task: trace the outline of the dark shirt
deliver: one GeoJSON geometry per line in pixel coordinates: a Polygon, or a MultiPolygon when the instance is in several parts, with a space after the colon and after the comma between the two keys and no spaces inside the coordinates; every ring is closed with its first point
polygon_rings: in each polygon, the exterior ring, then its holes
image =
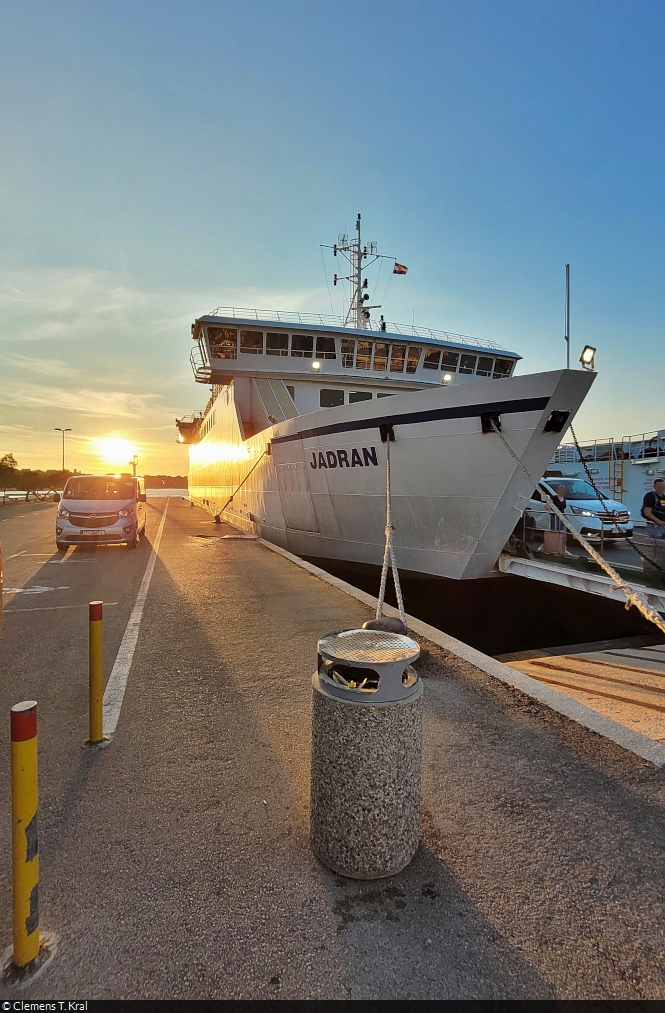
{"type": "MultiPolygon", "coordinates": [[[[645,508],[650,508],[654,516],[661,521],[665,521],[665,495],[660,496],[654,491],[650,491],[644,496],[643,503],[643,512],[645,508]]],[[[645,518],[648,520],[651,518],[645,518]]]]}
{"type": "Polygon", "coordinates": [[[567,504],[566,497],[560,498],[556,495],[550,497],[551,501],[561,512],[565,512],[567,504]]]}

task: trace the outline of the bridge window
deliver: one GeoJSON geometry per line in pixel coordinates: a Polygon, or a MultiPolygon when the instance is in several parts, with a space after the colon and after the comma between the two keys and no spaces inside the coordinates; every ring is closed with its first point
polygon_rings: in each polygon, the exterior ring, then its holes
{"type": "Polygon", "coordinates": [[[351,391],[349,394],[349,403],[354,403],[368,400],[372,399],[372,393],[363,391],[351,391]]]}
{"type": "Polygon", "coordinates": [[[356,362],[356,368],[363,369],[369,370],[371,365],[372,341],[360,340],[359,339],[358,344],[356,362]]]}
{"type": "Polygon", "coordinates": [[[295,388],[293,385],[285,384],[286,388],[292,400],[295,402],[295,388]]]}
{"type": "Polygon", "coordinates": [[[313,336],[307,335],[293,334],[291,341],[291,355],[294,357],[302,357],[311,358],[313,351],[313,336]]]}
{"type": "Polygon", "coordinates": [[[379,392],[377,395],[378,398],[383,398],[391,396],[393,396],[399,392],[394,391],[390,391],[388,392],[379,392]]]}
{"type": "Polygon", "coordinates": [[[460,361],[459,372],[465,374],[472,374],[475,368],[477,359],[476,355],[462,354],[460,361]]]}
{"type": "Polygon", "coordinates": [[[253,354],[263,354],[263,332],[244,330],[240,330],[240,349],[242,353],[253,354]]]}
{"type": "Polygon", "coordinates": [[[339,406],[344,404],[344,391],[339,389],[320,389],[320,407],[332,407],[339,406]]]}
{"type": "Polygon", "coordinates": [[[324,337],[318,336],[316,342],[316,354],[317,358],[332,359],[336,359],[335,341],[334,337],[324,337]]]}
{"type": "Polygon", "coordinates": [[[288,334],[276,333],[267,333],[266,338],[266,353],[269,355],[288,356],[288,334]]]}
{"type": "Polygon", "coordinates": [[[392,345],[391,349],[390,368],[390,372],[403,372],[406,358],[406,346],[402,345],[392,345]]]}
{"type": "Polygon", "coordinates": [[[374,349],[374,354],[373,369],[376,371],[385,371],[388,363],[388,343],[376,342],[374,349]]]}
{"type": "Polygon", "coordinates": [[[454,351],[444,350],[442,352],[442,361],[441,365],[442,369],[455,371],[457,370],[459,359],[459,353],[454,351]]]}
{"type": "Polygon", "coordinates": [[[494,378],[508,377],[511,373],[513,362],[510,360],[497,358],[494,367],[494,378]]]}
{"type": "Polygon", "coordinates": [[[476,371],[476,375],[485,376],[492,376],[493,359],[488,357],[479,357],[476,371]]]}
{"type": "Polygon", "coordinates": [[[353,368],[354,364],[355,346],[355,341],[351,339],[341,339],[341,356],[343,368],[353,368]]]}
{"type": "Polygon", "coordinates": [[[213,358],[228,359],[237,359],[237,328],[217,327],[208,327],[208,336],[211,354],[213,358]]]}
{"type": "Polygon", "coordinates": [[[428,349],[425,353],[423,367],[429,369],[438,369],[440,364],[441,350],[439,349],[428,349]]]}
{"type": "Polygon", "coordinates": [[[409,346],[408,352],[406,372],[412,374],[416,372],[422,351],[422,347],[409,346]]]}

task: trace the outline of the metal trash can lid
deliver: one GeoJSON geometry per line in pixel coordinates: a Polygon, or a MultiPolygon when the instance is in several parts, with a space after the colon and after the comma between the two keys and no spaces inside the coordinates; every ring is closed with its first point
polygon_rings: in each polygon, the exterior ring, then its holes
{"type": "Polygon", "coordinates": [[[418,657],[420,649],[417,643],[406,635],[390,633],[385,631],[359,629],[328,634],[321,639],[318,646],[321,654],[335,659],[368,665],[385,664],[400,662],[408,663],[418,657]]]}

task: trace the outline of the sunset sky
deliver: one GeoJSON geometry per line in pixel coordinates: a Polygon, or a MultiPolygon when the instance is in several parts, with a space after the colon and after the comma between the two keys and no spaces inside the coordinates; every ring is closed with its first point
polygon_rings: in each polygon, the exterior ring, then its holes
{"type": "Polygon", "coordinates": [[[589,439],[665,428],[664,148],[665,6],[661,0],[445,0],[411,1],[223,0],[20,1],[0,8],[0,454],[11,450],[22,467],[59,467],[61,444],[54,427],[68,427],[67,465],[84,470],[100,468],[100,439],[122,438],[137,452],[142,472],[186,473],[186,451],[174,443],[174,417],[204,406],[209,390],[194,383],[189,364],[191,321],[219,304],[331,312],[319,244],[334,241],[362,212],[366,237],[410,268],[406,278],[383,275],[377,292],[387,318],[489,338],[523,354],[522,373],[563,366],[564,263],[572,263],[572,362],[587,342],[597,347],[598,378],[578,420],[578,435],[589,439]]]}

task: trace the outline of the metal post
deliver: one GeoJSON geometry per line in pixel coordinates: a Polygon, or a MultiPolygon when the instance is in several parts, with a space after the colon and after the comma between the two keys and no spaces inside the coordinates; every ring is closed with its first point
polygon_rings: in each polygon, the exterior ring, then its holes
{"type": "Polygon", "coordinates": [[[566,287],[565,306],[565,340],[567,344],[566,361],[566,368],[570,369],[570,265],[566,263],[565,268],[566,287]]]}
{"type": "Polygon", "coordinates": [[[66,428],[54,427],[54,431],[60,431],[62,434],[62,470],[64,473],[65,467],[65,432],[72,431],[71,428],[66,428]]]}
{"type": "Polygon", "coordinates": [[[37,739],[37,702],[30,699],[11,707],[11,771],[12,793],[12,860],[13,884],[13,965],[21,969],[38,958],[40,944],[38,906],[39,865],[37,820],[38,800],[37,739]]]}
{"type": "Polygon", "coordinates": [[[91,745],[103,741],[102,718],[103,682],[102,629],[102,617],[103,603],[99,601],[89,602],[89,741],[91,745]]]}

